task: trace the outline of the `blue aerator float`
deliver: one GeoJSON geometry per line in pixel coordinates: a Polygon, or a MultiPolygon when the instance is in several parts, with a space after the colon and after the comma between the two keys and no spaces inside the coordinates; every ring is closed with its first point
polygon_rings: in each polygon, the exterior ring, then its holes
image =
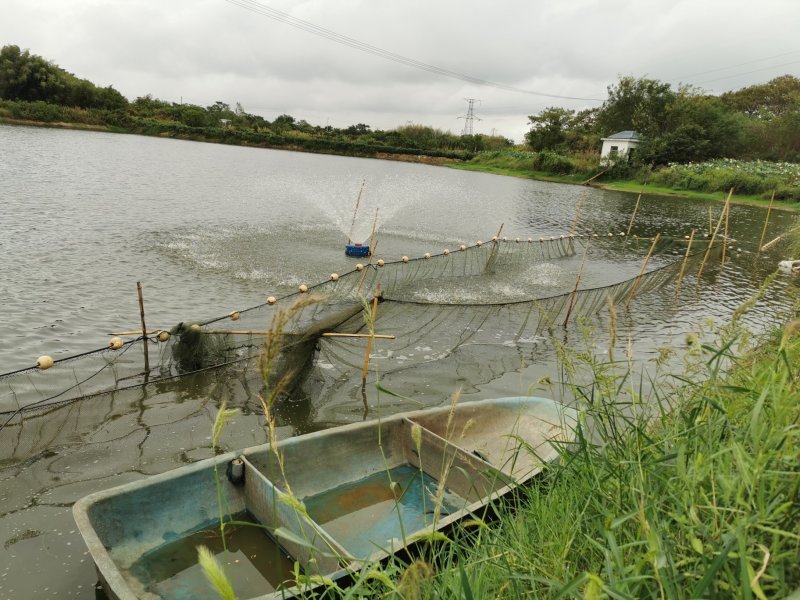
{"type": "Polygon", "coordinates": [[[352,257],[364,257],[369,256],[370,252],[370,246],[359,243],[353,244],[347,244],[345,248],[345,255],[352,257]]]}

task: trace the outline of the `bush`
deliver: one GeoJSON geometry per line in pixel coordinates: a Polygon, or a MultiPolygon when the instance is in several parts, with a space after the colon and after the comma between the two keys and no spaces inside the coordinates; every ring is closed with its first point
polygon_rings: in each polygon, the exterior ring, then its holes
{"type": "Polygon", "coordinates": [[[533,165],[534,169],[549,173],[566,175],[571,174],[576,172],[576,167],[575,163],[571,158],[564,156],[552,151],[544,150],[537,153],[534,158],[533,165]]]}
{"type": "Polygon", "coordinates": [[[721,159],[702,163],[674,164],[654,172],[651,178],[653,183],[677,189],[711,192],[726,192],[732,188],[739,194],[764,195],[769,196],[774,190],[787,199],[796,198],[800,192],[800,165],[785,163],[772,163],[764,161],[747,162],[730,159],[721,159]]]}

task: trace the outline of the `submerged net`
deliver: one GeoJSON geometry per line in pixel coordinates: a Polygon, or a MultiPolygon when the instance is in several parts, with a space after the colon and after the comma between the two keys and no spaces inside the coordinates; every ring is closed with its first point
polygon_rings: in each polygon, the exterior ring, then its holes
{"type": "Polygon", "coordinates": [[[258,356],[267,339],[281,352],[273,366],[273,384],[280,379],[284,397],[321,400],[333,392],[345,396],[357,411],[363,402],[360,392],[366,345],[366,337],[338,337],[325,334],[370,334],[368,315],[374,298],[379,296],[373,333],[395,337],[375,339],[370,356],[370,382],[378,378],[408,396],[424,392],[414,386],[429,385],[452,389],[453,381],[475,385],[534,361],[544,333],[566,321],[597,312],[609,302],[626,304],[636,295],[650,293],[674,278],[684,266],[688,277],[705,252],[705,248],[684,259],[684,240],[660,240],[654,247],[649,269],[638,276],[638,266],[650,247],[650,240],[598,239],[564,236],[559,238],[528,240],[497,240],[449,250],[438,255],[390,262],[376,261],[296,293],[218,318],[181,323],[171,328],[168,336],[158,330],[137,337],[116,350],[105,348],[57,361],[51,369],[29,368],[0,376],[0,433],[8,435],[13,428],[19,437],[26,418],[38,421],[53,408],[102,394],[145,386],[167,386],[192,374],[212,372],[215,379],[239,378],[249,400],[256,398],[262,385],[258,356]],[[605,259],[605,244],[625,244],[636,261],[634,270],[612,285],[575,287],[575,275],[586,260],[582,282],[591,281],[591,263],[605,259]],[[541,280],[554,270],[558,285],[541,280]],[[144,368],[144,345],[148,348],[149,369],[144,368]]]}

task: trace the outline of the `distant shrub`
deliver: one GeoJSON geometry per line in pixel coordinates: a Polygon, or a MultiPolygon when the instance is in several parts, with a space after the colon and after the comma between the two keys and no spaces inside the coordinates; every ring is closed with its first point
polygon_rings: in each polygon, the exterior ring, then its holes
{"type": "Polygon", "coordinates": [[[476,164],[512,171],[521,171],[532,170],[535,153],[514,151],[515,150],[491,150],[477,153],[471,161],[476,164]]]}
{"type": "Polygon", "coordinates": [[[735,193],[768,196],[776,190],[776,198],[789,199],[796,198],[800,192],[800,165],[789,163],[773,163],[765,161],[752,161],[748,162],[731,159],[719,159],[700,163],[672,164],[653,173],[650,182],[672,188],[708,192],[725,192],[733,188],[735,193]]]}
{"type": "MultiPolygon", "coordinates": [[[[788,186],[782,185],[774,188],[775,200],[786,201],[800,202],[800,186],[788,186]]],[[[766,192],[762,194],[765,198],[771,196],[771,192],[766,192]]]]}
{"type": "Polygon", "coordinates": [[[67,117],[67,109],[61,105],[51,104],[41,101],[30,102],[16,101],[5,101],[4,104],[8,109],[12,118],[23,120],[50,122],[64,121],[67,117]]]}
{"type": "Polygon", "coordinates": [[[552,151],[544,150],[536,154],[533,165],[535,169],[549,173],[567,175],[576,172],[576,166],[574,160],[570,158],[552,151]]]}

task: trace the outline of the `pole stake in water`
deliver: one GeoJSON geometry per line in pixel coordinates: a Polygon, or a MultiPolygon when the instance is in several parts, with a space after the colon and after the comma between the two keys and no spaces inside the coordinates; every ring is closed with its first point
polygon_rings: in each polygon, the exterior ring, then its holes
{"type": "Polygon", "coordinates": [[[685,268],[689,257],[692,244],[695,233],[695,229],[692,229],[691,234],[689,238],[685,255],[684,259],[682,263],[677,282],[676,287],[676,298],[680,291],[681,283],[685,272],[685,268]]]}
{"type": "Polygon", "coordinates": [[[757,254],[761,252],[770,216],[771,211],[773,206],[775,195],[775,191],[773,191],[771,197],[770,203],[768,207],[767,213],[763,227],[761,237],[759,242],[757,254]]]}
{"type": "Polygon", "coordinates": [[[566,328],[572,311],[580,282],[586,258],[588,253],[589,244],[587,240],[582,259],[580,265],[574,288],[570,298],[566,316],[563,325],[566,328]]]}
{"type": "Polygon", "coordinates": [[[638,209],[641,198],[644,190],[642,190],[639,194],[632,214],[630,223],[626,233],[626,235],[629,235],[633,225],[638,209]]]}
{"type": "MultiPolygon", "coordinates": [[[[141,282],[137,282],[137,289],[140,314],[142,328],[142,332],[146,332],[147,330],[145,323],[145,316],[142,287],[141,282]]],[[[143,333],[144,364],[145,376],[148,377],[150,372],[147,335],[143,333]]]]}
{"type": "Polygon", "coordinates": [[[660,233],[657,233],[652,243],[648,253],[644,261],[639,274],[634,283],[631,292],[626,301],[626,308],[627,308],[637,292],[642,276],[644,273],[655,248],[657,243],[660,238],[660,233]]]}

